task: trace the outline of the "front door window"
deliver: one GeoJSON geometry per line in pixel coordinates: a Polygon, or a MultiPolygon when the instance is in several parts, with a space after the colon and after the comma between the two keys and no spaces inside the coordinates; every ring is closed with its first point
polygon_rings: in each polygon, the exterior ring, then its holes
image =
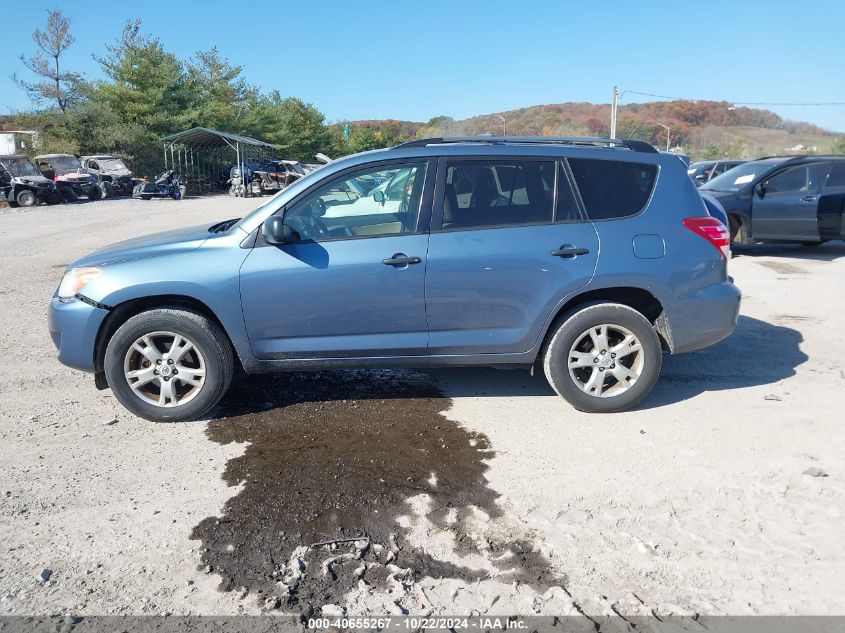
{"type": "Polygon", "coordinates": [[[341,176],[319,187],[291,207],[285,214],[285,223],[297,233],[300,241],[321,241],[340,238],[373,237],[416,232],[419,219],[421,202],[426,169],[426,162],[416,162],[369,168],[341,176]]]}

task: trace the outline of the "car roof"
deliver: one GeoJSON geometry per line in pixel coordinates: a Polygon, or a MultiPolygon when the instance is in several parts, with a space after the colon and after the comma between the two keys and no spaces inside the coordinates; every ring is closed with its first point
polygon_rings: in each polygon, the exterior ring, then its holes
{"type": "Polygon", "coordinates": [[[504,157],[548,157],[552,160],[565,157],[577,157],[606,159],[612,157],[619,160],[658,163],[658,157],[669,156],[675,159],[676,155],[658,151],[652,146],[644,142],[590,137],[452,137],[448,138],[420,139],[389,148],[372,150],[339,158],[331,162],[333,167],[352,166],[384,160],[407,158],[432,158],[440,156],[455,157],[499,156],[504,157]]]}
{"type": "Polygon", "coordinates": [[[37,159],[42,158],[69,157],[76,159],[77,158],[74,154],[60,153],[53,154],[41,154],[33,157],[37,159]]]}

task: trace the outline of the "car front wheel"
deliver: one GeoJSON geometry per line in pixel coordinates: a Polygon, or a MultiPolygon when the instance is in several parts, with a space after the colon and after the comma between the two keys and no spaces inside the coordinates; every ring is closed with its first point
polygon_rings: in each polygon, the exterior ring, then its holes
{"type": "Polygon", "coordinates": [[[144,312],[131,318],[118,329],[108,343],[104,361],[104,367],[108,383],[118,400],[131,412],[148,420],[166,422],[193,420],[205,416],[216,406],[227,390],[232,378],[234,365],[232,349],[225,335],[216,323],[196,312],[180,309],[162,308],[144,312]]]}
{"type": "Polygon", "coordinates": [[[642,314],[626,305],[614,303],[599,303],[582,307],[566,316],[554,332],[544,354],[543,363],[545,374],[550,384],[557,393],[580,411],[606,413],[626,410],[636,405],[650,393],[659,375],[662,362],[662,352],[659,339],[652,325],[642,314]]]}

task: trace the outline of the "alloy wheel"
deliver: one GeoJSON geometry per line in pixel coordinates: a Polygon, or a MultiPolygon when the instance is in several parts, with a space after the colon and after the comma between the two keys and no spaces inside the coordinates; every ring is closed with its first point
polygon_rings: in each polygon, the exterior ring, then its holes
{"type": "Polygon", "coordinates": [[[183,405],[195,398],[202,390],[206,377],[206,365],[202,354],[195,344],[180,334],[164,331],[158,331],[142,335],[127,350],[124,361],[124,377],[135,395],[147,403],[162,407],[175,407],[183,405]]]}
{"type": "Polygon", "coordinates": [[[613,324],[602,324],[590,328],[578,336],[570,349],[567,360],[570,377],[581,390],[594,397],[607,398],[619,395],[629,390],[641,376],[644,367],[645,357],[641,342],[629,329],[613,324]]]}

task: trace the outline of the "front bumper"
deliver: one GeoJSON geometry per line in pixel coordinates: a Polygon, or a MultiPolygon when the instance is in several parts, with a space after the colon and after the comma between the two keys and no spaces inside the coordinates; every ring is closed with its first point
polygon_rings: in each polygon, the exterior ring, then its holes
{"type": "Polygon", "coordinates": [[[108,314],[108,310],[90,305],[78,299],[66,303],[53,296],[48,311],[48,325],[51,337],[58,351],[58,361],[70,367],[89,372],[95,372],[95,346],[97,334],[101,325],[108,314]]]}
{"type": "Polygon", "coordinates": [[[741,290],[729,281],[699,289],[676,299],[669,313],[672,339],[672,353],[678,353],[692,351],[712,345],[728,337],[735,329],[738,321],[741,299],[741,290]]]}

